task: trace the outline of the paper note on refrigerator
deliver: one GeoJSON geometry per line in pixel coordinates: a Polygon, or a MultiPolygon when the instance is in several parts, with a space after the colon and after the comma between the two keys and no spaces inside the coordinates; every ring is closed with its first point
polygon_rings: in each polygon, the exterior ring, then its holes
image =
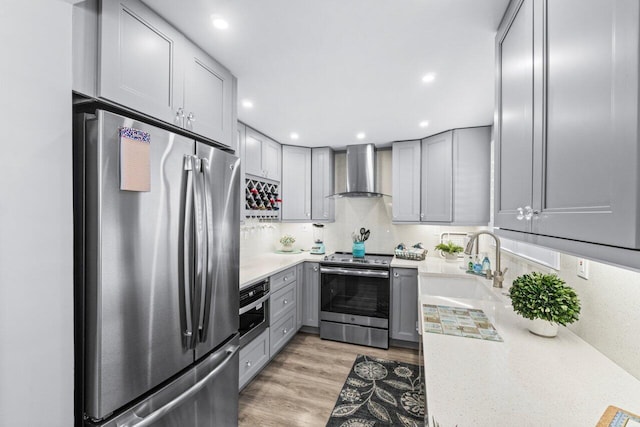
{"type": "Polygon", "coordinates": [[[127,127],[119,128],[120,140],[120,190],[131,191],[146,192],[150,191],[150,134],[143,131],[127,127]]]}

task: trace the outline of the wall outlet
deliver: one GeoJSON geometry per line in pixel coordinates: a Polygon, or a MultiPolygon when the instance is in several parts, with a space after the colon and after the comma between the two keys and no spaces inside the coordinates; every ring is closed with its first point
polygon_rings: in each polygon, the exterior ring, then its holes
{"type": "Polygon", "coordinates": [[[589,265],[587,260],[585,259],[580,258],[577,262],[577,276],[586,279],[590,278],[589,277],[589,265]]]}

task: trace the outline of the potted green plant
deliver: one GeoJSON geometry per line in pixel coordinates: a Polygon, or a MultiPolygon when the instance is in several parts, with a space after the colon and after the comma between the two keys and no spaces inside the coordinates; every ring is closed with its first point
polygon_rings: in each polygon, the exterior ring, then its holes
{"type": "Polygon", "coordinates": [[[564,281],[555,274],[544,274],[535,272],[517,277],[508,292],[515,312],[532,321],[528,329],[534,334],[547,337],[555,337],[557,333],[559,324],[565,326],[578,320],[580,309],[580,302],[576,293],[572,288],[566,285],[564,281]]]}
{"type": "Polygon", "coordinates": [[[293,236],[289,235],[283,235],[279,240],[282,246],[281,250],[284,252],[291,252],[293,249],[292,245],[295,243],[295,239],[293,236]]]}
{"type": "Polygon", "coordinates": [[[456,244],[451,241],[446,242],[448,243],[441,243],[436,246],[435,249],[440,251],[445,258],[449,262],[453,262],[458,260],[458,254],[464,251],[463,247],[456,244]]]}

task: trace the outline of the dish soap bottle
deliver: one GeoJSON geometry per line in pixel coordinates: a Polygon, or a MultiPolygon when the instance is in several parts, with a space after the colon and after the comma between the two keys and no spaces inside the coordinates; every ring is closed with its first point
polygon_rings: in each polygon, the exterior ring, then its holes
{"type": "Polygon", "coordinates": [[[482,271],[490,271],[491,269],[490,261],[487,255],[485,253],[485,255],[482,262],[482,271]]]}

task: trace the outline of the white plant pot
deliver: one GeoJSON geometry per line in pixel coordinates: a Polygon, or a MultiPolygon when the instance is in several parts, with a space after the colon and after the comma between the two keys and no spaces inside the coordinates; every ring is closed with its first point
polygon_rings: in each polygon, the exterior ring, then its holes
{"type": "Polygon", "coordinates": [[[292,252],[293,250],[293,246],[291,245],[281,245],[281,251],[286,252],[292,252]]]}
{"type": "Polygon", "coordinates": [[[443,253],[445,258],[446,262],[454,263],[459,261],[459,258],[457,254],[443,253]]]}
{"type": "Polygon", "coordinates": [[[553,337],[557,336],[558,330],[558,325],[559,324],[540,319],[535,319],[530,321],[528,328],[530,332],[536,335],[544,337],[553,337]]]}

